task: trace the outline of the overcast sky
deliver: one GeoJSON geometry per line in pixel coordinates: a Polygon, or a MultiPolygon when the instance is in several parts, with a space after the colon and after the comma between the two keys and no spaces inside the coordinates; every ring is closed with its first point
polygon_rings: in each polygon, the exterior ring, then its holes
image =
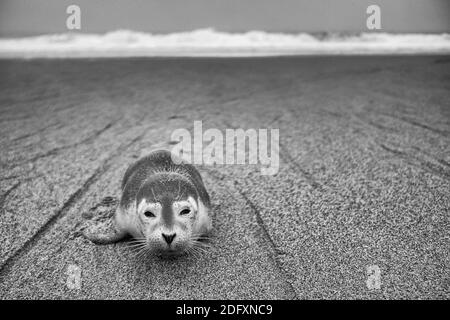
{"type": "Polygon", "coordinates": [[[149,32],[165,33],[211,27],[221,31],[239,32],[253,30],[262,30],[272,32],[366,31],[366,7],[371,4],[378,4],[381,8],[382,31],[391,32],[450,32],[450,0],[272,0],[102,0],[0,0],[0,36],[5,37],[26,36],[39,34],[67,32],[65,21],[67,17],[66,7],[72,3],[81,6],[81,32],[92,33],[100,33],[120,29],[125,29],[149,32]]]}

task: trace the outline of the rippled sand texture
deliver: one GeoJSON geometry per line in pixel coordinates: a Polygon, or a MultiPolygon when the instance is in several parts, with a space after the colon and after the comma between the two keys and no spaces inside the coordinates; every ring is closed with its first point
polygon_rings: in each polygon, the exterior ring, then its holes
{"type": "Polygon", "coordinates": [[[446,56],[410,57],[317,57],[212,59],[0,60],[0,291],[0,298],[138,298],[155,299],[178,298],[295,298],[449,298],[450,118],[450,58],[446,56]],[[202,166],[200,170],[212,197],[214,222],[213,249],[197,258],[187,257],[176,260],[140,260],[135,258],[128,242],[97,247],[79,235],[85,221],[100,219],[112,213],[120,192],[120,181],[128,164],[156,147],[170,147],[170,135],[175,128],[192,128],[194,120],[203,120],[203,128],[280,128],[280,172],[275,176],[261,176],[259,166],[202,166]],[[381,288],[369,290],[367,269],[377,265],[381,272],[381,288]],[[72,280],[74,270],[81,272],[80,290],[74,287],[72,280]]]}

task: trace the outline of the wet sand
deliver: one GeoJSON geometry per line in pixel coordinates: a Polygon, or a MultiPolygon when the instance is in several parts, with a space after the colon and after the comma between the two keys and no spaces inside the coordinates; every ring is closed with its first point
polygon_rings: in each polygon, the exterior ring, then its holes
{"type": "Polygon", "coordinates": [[[0,298],[210,299],[259,298],[287,299],[326,298],[337,299],[450,298],[449,218],[450,200],[450,58],[446,56],[386,57],[303,57],[212,59],[99,59],[63,60],[0,60],[0,244],[0,298]],[[259,167],[247,165],[200,167],[212,199],[214,220],[213,249],[197,258],[143,261],[135,258],[127,242],[98,247],[80,236],[80,228],[91,220],[98,219],[114,211],[114,201],[103,201],[105,197],[117,198],[120,194],[120,180],[128,165],[154,148],[170,147],[170,135],[175,128],[192,128],[194,120],[202,120],[204,128],[280,128],[280,170],[276,176],[261,176],[259,167]],[[368,289],[367,267],[378,266],[381,272],[381,289],[368,289]],[[81,289],[70,286],[72,268],[81,272],[81,289]]]}

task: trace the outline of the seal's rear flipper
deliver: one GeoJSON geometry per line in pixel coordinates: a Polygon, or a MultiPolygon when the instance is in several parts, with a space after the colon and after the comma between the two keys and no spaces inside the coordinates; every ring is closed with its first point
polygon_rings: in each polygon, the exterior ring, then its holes
{"type": "Polygon", "coordinates": [[[97,221],[93,224],[85,228],[82,233],[85,238],[96,244],[112,244],[118,242],[126,237],[128,235],[122,231],[122,232],[117,230],[114,224],[114,220],[110,218],[105,221],[97,221]]]}

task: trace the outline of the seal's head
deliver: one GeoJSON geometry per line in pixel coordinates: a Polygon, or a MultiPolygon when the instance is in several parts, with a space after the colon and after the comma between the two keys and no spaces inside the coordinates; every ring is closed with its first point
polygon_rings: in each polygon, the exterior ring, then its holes
{"type": "Polygon", "coordinates": [[[159,255],[177,255],[188,251],[194,244],[202,228],[201,223],[201,211],[199,214],[199,195],[194,185],[186,178],[183,175],[175,173],[160,173],[154,175],[146,181],[141,187],[137,195],[137,215],[140,232],[145,239],[148,250],[153,253],[159,255]]]}

